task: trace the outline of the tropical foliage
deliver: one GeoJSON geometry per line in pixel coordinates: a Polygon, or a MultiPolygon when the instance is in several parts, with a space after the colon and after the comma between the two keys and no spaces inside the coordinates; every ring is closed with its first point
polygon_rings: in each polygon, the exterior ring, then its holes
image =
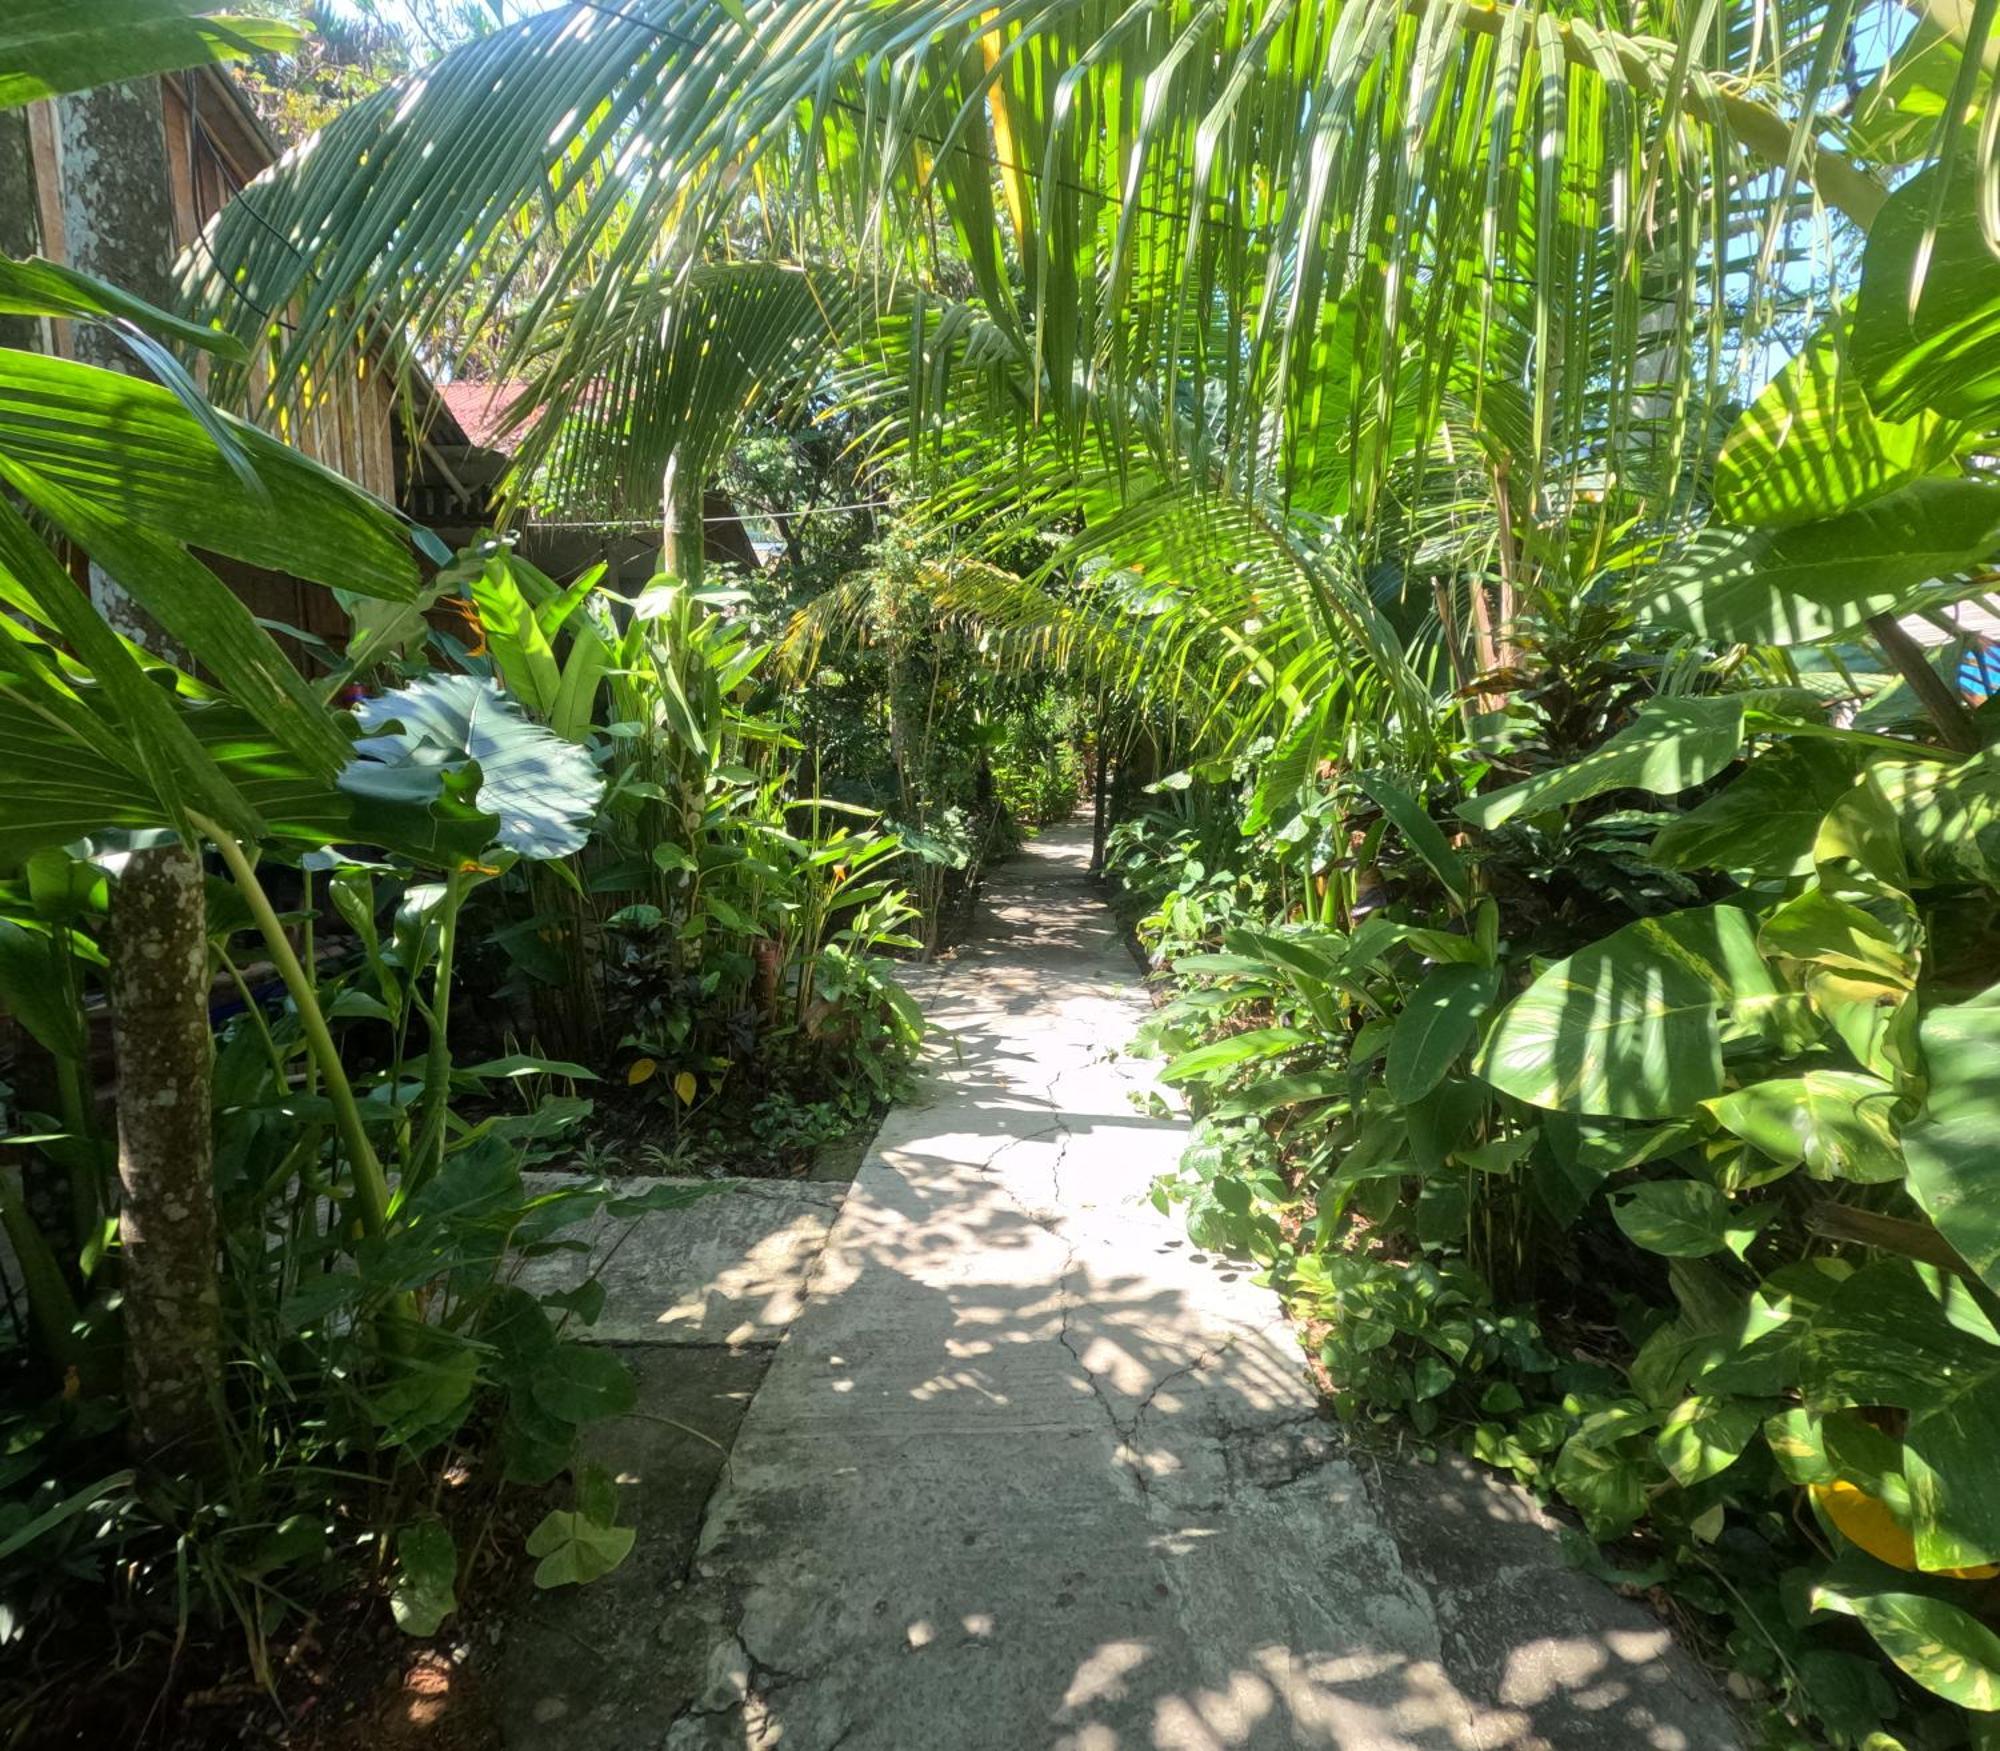
{"type": "MultiPolygon", "coordinates": [[[[592,1270],[630,1221],[689,1202],[698,1183],[525,1182],[523,1171],[575,1154],[602,1076],[646,1048],[676,1110],[775,1075],[782,1100],[833,1087],[829,1124],[853,1125],[897,1088],[923,1024],[889,970],[911,908],[887,875],[902,847],[863,810],[800,793],[787,757],[799,744],[747,702],[769,648],[672,577],[630,601],[586,575],[559,588],[492,541],[461,556],[206,396],[195,378],[241,353],[231,339],[49,261],[0,262],[4,309],[114,331],[145,376],[0,349],[0,747],[14,778],[0,823],[0,998],[18,1030],[18,1080],[0,1091],[9,1161],[0,1178],[14,1344],[0,1351],[0,1643],[7,1644],[9,1728],[68,1664],[105,1657],[74,1609],[93,1590],[115,1629],[167,1647],[233,1625],[258,1683],[273,1685],[272,1637],[298,1632],[324,1594],[372,1577],[405,1630],[429,1636],[453,1613],[502,1495],[571,1482],[524,1539],[542,1586],[593,1579],[631,1549],[608,1479],[575,1463],[579,1427],[631,1408],[633,1383],[614,1353],[578,1341],[605,1303],[592,1270]],[[125,1118],[140,1028],[167,1028],[156,939],[133,931],[140,866],[177,842],[209,860],[192,887],[199,1068],[165,1103],[198,1102],[187,1161],[148,1160],[125,1118]],[[482,922],[512,914],[512,941],[553,942],[587,998],[622,985],[624,1037],[555,998],[527,1005],[511,1038],[465,1007],[463,985],[492,989],[482,922]],[[352,635],[303,671],[217,572],[232,560],[338,590],[352,635]],[[188,1289],[207,1321],[155,1322],[130,1214],[158,1184],[164,1211],[211,1205],[188,1289]],[[101,1110],[98,1052],[107,995],[119,1028],[120,1125],[101,1110]],[[525,1259],[579,1253],[577,1282],[537,1296],[513,1281],[525,1259]],[[143,1383],[182,1366],[196,1378],[176,1421],[146,1414],[143,1383]],[[482,633],[477,653],[425,618],[460,591],[482,633]],[[541,1050],[573,1032],[590,1064],[541,1050]],[[480,1505],[454,1511],[448,1481],[480,1505]]],[[[10,99],[62,88],[68,9],[0,52],[10,99]]],[[[162,45],[272,46],[268,30],[184,19],[162,45]]],[[[95,36],[73,53],[114,68],[95,36]]]]}
{"type": "MultiPolygon", "coordinates": [[[[523,1038],[612,1069],[674,1127],[722,1093],[846,1078],[862,1107],[891,1092],[915,1030],[883,956],[933,946],[1003,838],[996,800],[1059,813],[1087,746],[1109,858],[1175,995],[1149,1032],[1197,1118],[1181,1199],[1203,1243],[1250,1254],[1309,1333],[1334,1403],[1358,1422],[1453,1443],[1565,1502],[1611,1549],[1582,1558],[1712,1625],[1780,1744],[1989,1737],[1999,1715],[1991,710],[1958,686],[1955,604],[1981,596],[2000,557],[2000,111],[1993,10],[1817,0],[1767,6],[630,0],[552,6],[492,30],[341,113],[232,205],[184,262],[185,309],[170,318],[39,264],[12,264],[0,305],[117,323],[159,385],[5,354],[0,473],[30,515],[0,508],[22,801],[0,844],[24,872],[14,951],[63,972],[36,1034],[73,1044],[99,865],[64,848],[113,832],[173,831],[224,859],[290,1007],[244,1023],[289,1096],[283,1178],[267,1194],[314,1216],[369,1283],[342,1336],[388,1388],[407,1359],[392,1336],[441,1274],[368,1276],[408,1209],[539,1123],[461,1112],[449,988],[465,967],[456,922],[476,907],[523,1038]],[[264,434],[319,396],[330,360],[363,341],[402,370],[477,357],[522,386],[502,529],[449,564],[264,434]],[[540,575],[508,547],[509,519],[553,506],[660,521],[667,576],[636,597],[540,575]],[[358,636],[308,681],[213,580],[203,552],[316,578],[351,593],[358,636]],[[303,864],[365,951],[328,992],[258,873],[303,864]],[[760,497],[786,552],[779,580],[728,581],[705,548],[706,492],[760,497]],[[81,606],[47,540],[89,555],[194,662],[172,668],[81,606]],[[394,1044],[363,1072],[339,1031],[386,1021],[394,1044]],[[455,596],[479,637],[428,629],[423,611],[455,596]]],[[[44,1342],[88,1330],[93,1198],[40,1260],[44,1342]]],[[[523,1313],[528,1397],[483,1359],[472,1371],[546,1459],[545,1338],[523,1313]]],[[[76,46],[43,18],[21,38],[16,96],[61,88],[76,46]]],[[[67,1149],[91,1119],[73,1068],[48,1125],[67,1149]]]]}

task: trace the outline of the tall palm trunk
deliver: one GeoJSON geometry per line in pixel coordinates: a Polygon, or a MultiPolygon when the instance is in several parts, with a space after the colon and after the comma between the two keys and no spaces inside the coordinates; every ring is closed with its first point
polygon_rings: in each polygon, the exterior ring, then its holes
{"type": "MultiPolygon", "coordinates": [[[[120,1218],[127,1376],[134,1450],[148,1460],[172,1454],[177,1464],[213,1451],[219,1427],[220,1338],[216,1216],[212,1180],[207,945],[199,854],[177,845],[136,852],[113,887],[110,987],[118,1063],[120,1218]]],[[[58,103],[65,241],[71,264],[161,304],[171,300],[174,244],[164,121],[158,81],[142,80],[63,97],[58,103]]],[[[91,598],[111,626],[162,654],[176,656],[158,628],[114,578],[92,565],[91,598]]],[[[114,336],[93,325],[77,325],[76,346],[86,361],[116,370],[132,362],[114,336]]]]}
{"type": "MultiPolygon", "coordinates": [[[[27,114],[25,110],[0,111],[0,254],[19,259],[38,253],[41,245],[27,114]]],[[[40,321],[26,316],[0,318],[0,346],[32,349],[38,344],[40,321]]]]}
{"type": "Polygon", "coordinates": [[[203,876],[198,855],[176,844],[134,853],[112,888],[110,986],[118,1067],[120,1230],[131,1441],[138,1458],[188,1464],[214,1455],[220,1432],[220,1316],[217,1271],[218,1227],[212,1176],[211,1063],[203,876]]]}
{"type": "MultiPolygon", "coordinates": [[[[100,87],[56,100],[56,123],[60,144],[60,199],[65,251],[70,266],[111,281],[159,306],[174,302],[172,186],[159,81],[149,79],[100,87]]],[[[155,622],[110,575],[94,563],[90,569],[90,596],[102,615],[117,631],[186,666],[184,654],[173,650],[155,622]]],[[[116,371],[133,368],[133,357],[111,329],[97,324],[73,324],[72,345],[81,361],[116,371]]]]}

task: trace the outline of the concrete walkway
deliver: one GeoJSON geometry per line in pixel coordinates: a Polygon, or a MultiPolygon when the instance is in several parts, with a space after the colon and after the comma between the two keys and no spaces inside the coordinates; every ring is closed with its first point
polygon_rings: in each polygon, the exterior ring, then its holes
{"type": "MultiPolygon", "coordinates": [[[[562,1744],[874,1751],[1122,1751],[1142,1747],[1618,1747],[1711,1751],[1736,1743],[1731,1718],[1653,1618],[1562,1566],[1552,1525],[1524,1494],[1462,1469],[1378,1467],[1321,1419],[1297,1343],[1273,1296],[1223,1261],[1198,1255],[1144,1194],[1182,1147],[1184,1127],[1137,1110],[1151,1070],[1119,1055],[1148,1006],[1107,912],[1084,879],[1087,833],[1051,832],[989,886],[990,925],[953,962],[926,975],[928,1008],[947,1041],[925,1099],[892,1113],[840,1210],[802,1304],[737,1429],[684,1583],[619,1609],[647,1612],[620,1637],[616,1691],[593,1724],[569,1715],[562,1744]]],[[[524,1727],[515,1744],[557,1743],[524,1727]]]]}

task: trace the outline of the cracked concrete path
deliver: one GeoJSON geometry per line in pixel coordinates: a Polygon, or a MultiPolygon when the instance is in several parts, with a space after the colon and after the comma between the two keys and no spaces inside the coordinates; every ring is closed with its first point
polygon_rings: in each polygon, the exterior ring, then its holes
{"type": "Polygon", "coordinates": [[[924,1098],[891,1113],[835,1221],[806,1300],[741,1422],[684,1585],[663,1597],[636,1687],[654,1700],[593,1741],[602,1746],[988,1751],[1302,1746],[1347,1748],[1625,1747],[1709,1751],[1736,1743],[1728,1712],[1651,1617],[1562,1566],[1552,1526],[1525,1495],[1465,1470],[1379,1467],[1321,1420],[1299,1347],[1273,1296],[1223,1260],[1199,1256],[1145,1194],[1183,1146],[1184,1126],[1137,1110],[1152,1072],[1120,1056],[1148,1004],[1107,912],[1085,880],[1086,832],[1052,831],[989,884],[987,926],[953,962],[925,974],[927,1006],[945,1041],[924,1098]]]}

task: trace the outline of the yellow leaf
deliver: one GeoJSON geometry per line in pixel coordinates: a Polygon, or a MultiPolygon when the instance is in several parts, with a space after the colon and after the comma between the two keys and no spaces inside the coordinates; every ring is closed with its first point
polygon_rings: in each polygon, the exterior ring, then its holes
{"type": "Polygon", "coordinates": [[[628,1086],[637,1086],[651,1079],[657,1068],[656,1060],[649,1057],[636,1059],[628,1069],[627,1078],[628,1086]]]}
{"type": "Polygon", "coordinates": [[[691,1105],[695,1099],[697,1092],[697,1084],[695,1076],[690,1072],[684,1070],[676,1075],[674,1082],[675,1092],[683,1105],[691,1105]]]}
{"type": "MultiPolygon", "coordinates": [[[[1841,1478],[1830,1483],[1810,1485],[1811,1494],[1841,1533],[1861,1549],[1890,1566],[1907,1571],[1918,1569],[1912,1536],[1883,1501],[1841,1478]]],[[[1952,1578],[1987,1579],[2000,1572],[1992,1564],[1938,1571],[1952,1578]]]]}

